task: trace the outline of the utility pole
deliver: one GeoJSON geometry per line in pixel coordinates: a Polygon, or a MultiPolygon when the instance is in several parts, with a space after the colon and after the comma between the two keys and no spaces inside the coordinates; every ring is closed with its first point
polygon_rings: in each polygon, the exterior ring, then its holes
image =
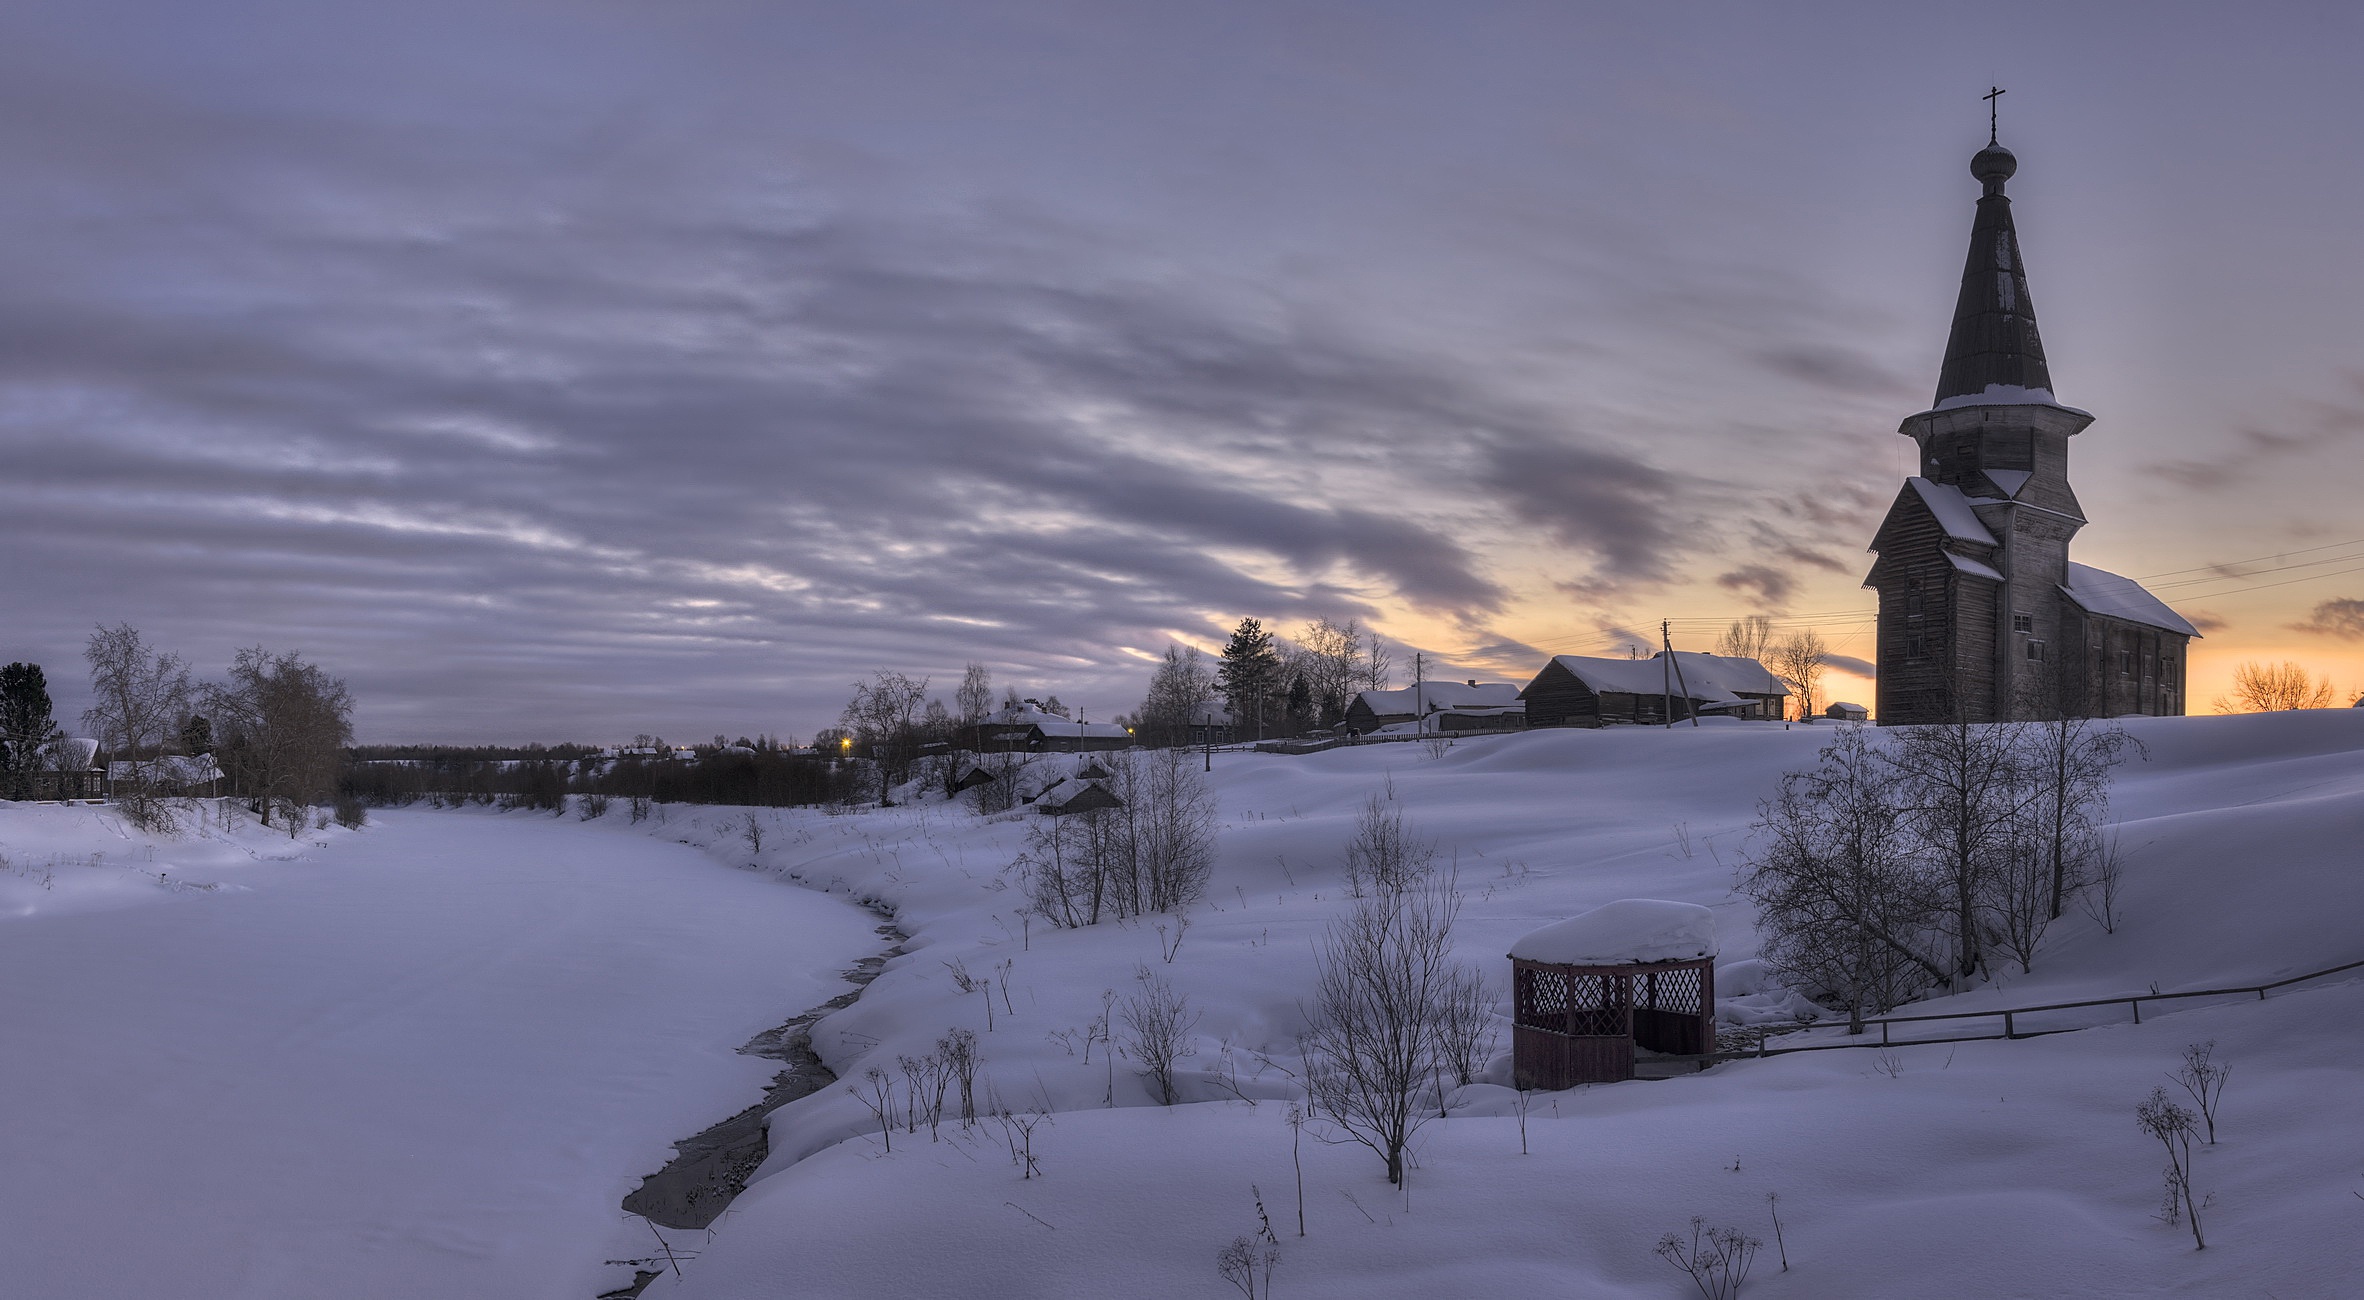
{"type": "MultiPolygon", "coordinates": [[[[1671,702],[1672,698],[1671,656],[1662,660],[1662,712],[1663,726],[1667,729],[1671,729],[1673,719],[1671,702]]],[[[1662,621],[1662,641],[1666,634],[1666,623],[1662,621]]]]}
{"type": "MultiPolygon", "coordinates": [[[[1666,659],[1672,670],[1688,704],[1692,700],[1688,693],[1687,682],[1683,680],[1681,667],[1671,645],[1668,620],[1662,620],[1662,645],[1666,659]]],[[[1695,704],[1691,704],[1689,711],[1695,728],[1699,727],[1698,710],[1695,704]]],[[[1671,727],[1671,713],[1667,725],[1671,727]]]]}
{"type": "Polygon", "coordinates": [[[1423,734],[1426,730],[1425,720],[1426,714],[1424,683],[1424,654],[1415,652],[1415,713],[1416,731],[1423,734]]]}

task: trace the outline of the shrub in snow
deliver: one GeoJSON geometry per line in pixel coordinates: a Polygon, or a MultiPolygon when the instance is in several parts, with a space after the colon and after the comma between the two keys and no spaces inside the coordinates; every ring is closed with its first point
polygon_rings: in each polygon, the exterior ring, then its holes
{"type": "Polygon", "coordinates": [[[2199,1214],[2202,1202],[2195,1197],[2192,1182],[2192,1142],[2200,1117],[2172,1101],[2163,1088],[2154,1088],[2150,1096],[2137,1109],[2138,1125],[2144,1133],[2162,1142],[2171,1163],[2163,1170],[2164,1198],[2159,1217],[2172,1224],[2187,1217],[2197,1249],[2206,1249],[2199,1214]]]}
{"type": "Polygon", "coordinates": [[[1271,1276],[1280,1258],[1278,1239],[1272,1228],[1258,1189],[1252,1186],[1260,1227],[1257,1235],[1239,1235],[1219,1252],[1217,1262],[1219,1274],[1248,1300],[1263,1300],[1271,1296],[1271,1276]]]}
{"type": "Polygon", "coordinates": [[[1176,1062],[1191,1055],[1190,1035],[1201,1015],[1188,1007],[1188,999],[1144,965],[1136,968],[1135,978],[1142,991],[1123,999],[1121,1018],[1128,1032],[1127,1049],[1140,1065],[1143,1077],[1161,1105],[1175,1105],[1179,1098],[1175,1073],[1176,1062]]]}
{"type": "Polygon", "coordinates": [[[339,794],[334,803],[334,819],[337,824],[348,829],[358,830],[366,823],[367,815],[363,802],[357,795],[339,794]]]}
{"type": "Polygon", "coordinates": [[[2221,1093],[2229,1076],[2230,1066],[2213,1061],[2214,1039],[2205,1043],[2189,1045],[2185,1050],[2181,1066],[2171,1076],[2196,1103],[2205,1126],[2207,1144],[2215,1144],[2215,1115],[2221,1093]]]}
{"type": "Polygon", "coordinates": [[[1406,827],[1401,807],[1395,802],[1392,788],[1370,796],[1358,817],[1355,834],[1345,853],[1346,871],[1351,896],[1361,898],[1368,891],[1400,893],[1424,877],[1434,862],[1435,844],[1420,839],[1406,827]]]}
{"type": "Polygon", "coordinates": [[[1736,1228],[1708,1225],[1704,1217],[1692,1217],[1688,1242],[1679,1233],[1664,1234],[1653,1250],[1664,1260],[1688,1275],[1706,1300],[1727,1300],[1738,1295],[1761,1242],[1736,1228]]]}

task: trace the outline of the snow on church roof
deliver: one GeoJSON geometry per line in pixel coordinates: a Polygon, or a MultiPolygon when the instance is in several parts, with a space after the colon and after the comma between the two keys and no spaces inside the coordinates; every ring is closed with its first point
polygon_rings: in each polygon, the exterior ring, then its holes
{"type": "Polygon", "coordinates": [[[1558,965],[1609,965],[1703,959],[1717,954],[1711,910],[1695,904],[1647,899],[1619,900],[1532,932],[1517,941],[1508,954],[1512,959],[1558,965]]]}
{"type": "Polygon", "coordinates": [[[1990,382],[1980,392],[1950,396],[1936,403],[1932,410],[1941,411],[1968,407],[2022,405],[2037,405],[2052,406],[2080,415],[2091,416],[2089,412],[2060,403],[2049,389],[1990,382]]]}
{"type": "Polygon", "coordinates": [[[1992,546],[1997,544],[1996,540],[1970,507],[1969,500],[1958,487],[1935,483],[1915,475],[1907,480],[1951,538],[1992,546]]]}
{"type": "Polygon", "coordinates": [[[2061,589],[2076,604],[2090,613],[2123,620],[2195,637],[2200,635],[2191,624],[2133,580],[2089,566],[2072,562],[2067,565],[2069,581],[2061,589]]]}
{"type": "Polygon", "coordinates": [[[1998,582],[2004,581],[2004,575],[1989,565],[1946,551],[1945,557],[1953,567],[1962,572],[1998,582]]]}

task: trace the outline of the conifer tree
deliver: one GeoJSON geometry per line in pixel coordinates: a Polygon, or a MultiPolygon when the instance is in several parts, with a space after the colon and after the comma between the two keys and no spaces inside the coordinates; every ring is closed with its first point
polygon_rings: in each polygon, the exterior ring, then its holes
{"type": "Polygon", "coordinates": [[[43,749],[61,735],[52,716],[52,700],[46,688],[45,674],[39,665],[16,661],[0,668],[0,798],[30,799],[35,774],[40,769],[43,749]]]}
{"type": "Polygon", "coordinates": [[[1266,705],[1277,684],[1281,665],[1272,634],[1253,618],[1243,618],[1222,654],[1219,676],[1227,704],[1236,724],[1255,726],[1257,739],[1263,739],[1266,705]]]}

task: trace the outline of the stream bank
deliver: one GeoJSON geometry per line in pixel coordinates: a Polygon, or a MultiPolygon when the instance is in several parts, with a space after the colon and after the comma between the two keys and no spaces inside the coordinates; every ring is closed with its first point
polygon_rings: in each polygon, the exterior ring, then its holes
{"type": "MultiPolygon", "coordinates": [[[[889,959],[900,954],[907,937],[890,921],[876,930],[891,945],[880,953],[859,959],[842,977],[854,987],[772,1029],[761,1032],[737,1049],[739,1053],[780,1061],[785,1066],[766,1089],[761,1100],[674,1145],[676,1156],[623,1199],[622,1209],[663,1229],[696,1230],[707,1228],[745,1188],[748,1179],[769,1155],[766,1118],[779,1108],[834,1084],[838,1080],[811,1048],[810,1030],[820,1019],[855,1002],[889,959]]],[[[633,1283],[600,1293],[596,1300],[634,1300],[660,1273],[662,1257],[608,1261],[635,1269],[633,1283]]]]}

